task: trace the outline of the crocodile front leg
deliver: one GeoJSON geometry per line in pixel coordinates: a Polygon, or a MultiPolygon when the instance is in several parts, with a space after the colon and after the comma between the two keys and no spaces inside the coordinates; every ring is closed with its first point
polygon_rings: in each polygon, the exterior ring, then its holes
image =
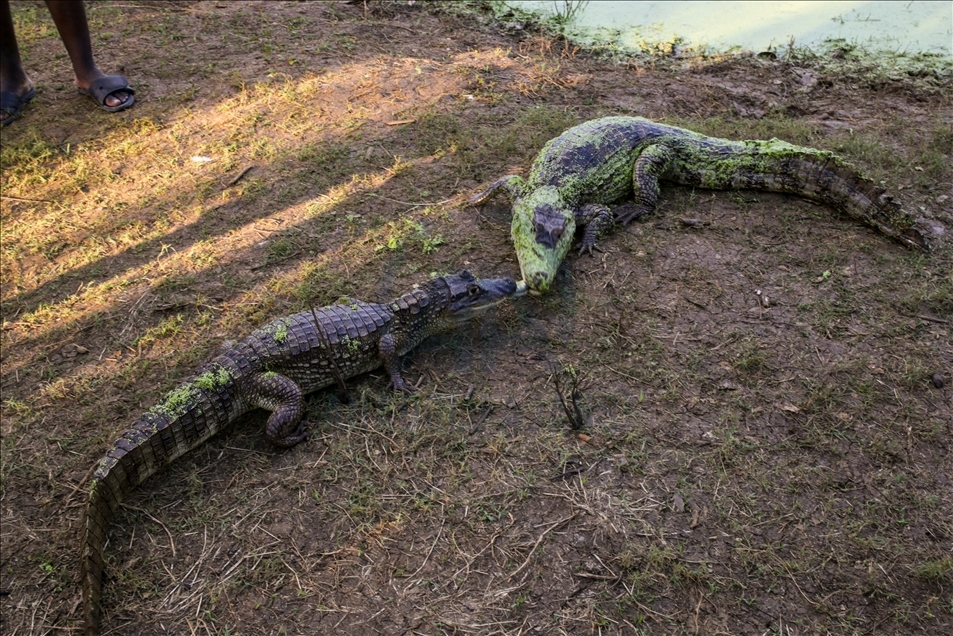
{"type": "Polygon", "coordinates": [[[596,244],[596,240],[606,234],[613,225],[612,214],[607,206],[599,204],[587,204],[574,213],[577,225],[585,227],[584,232],[578,254],[581,255],[586,252],[593,257],[593,249],[601,251],[596,244]]]}
{"type": "Polygon", "coordinates": [[[304,419],[304,398],[300,387],[292,380],[286,376],[271,372],[253,374],[247,380],[241,388],[246,400],[249,404],[272,411],[266,425],[266,435],[271,442],[280,447],[291,447],[307,438],[306,427],[307,423],[304,419]]]}
{"type": "Polygon", "coordinates": [[[469,205],[478,206],[482,205],[501,189],[506,191],[513,202],[520,197],[525,182],[518,176],[514,175],[508,175],[499,179],[492,184],[485,190],[469,198],[469,205]]]}
{"type": "Polygon", "coordinates": [[[624,206],[624,211],[616,217],[616,222],[625,225],[633,220],[653,212],[657,206],[660,191],[658,181],[660,177],[666,173],[674,157],[672,150],[664,145],[657,144],[646,147],[640,154],[635,163],[633,170],[634,204],[624,206]]]}
{"type": "Polygon", "coordinates": [[[400,370],[400,362],[398,352],[398,345],[397,340],[393,334],[388,333],[381,337],[378,344],[378,351],[383,365],[390,377],[390,384],[395,390],[407,393],[414,393],[417,389],[403,379],[400,370]]]}

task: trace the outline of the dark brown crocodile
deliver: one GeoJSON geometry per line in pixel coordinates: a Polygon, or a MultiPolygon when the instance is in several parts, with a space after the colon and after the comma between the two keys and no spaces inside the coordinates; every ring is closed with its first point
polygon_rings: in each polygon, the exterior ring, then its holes
{"type": "Polygon", "coordinates": [[[109,527],[123,497],[153,473],[195,448],[241,415],[259,406],[271,411],[265,435],[278,446],[289,447],[307,438],[303,395],[384,366],[395,390],[410,392],[416,390],[401,377],[399,359],[431,334],[440,333],[515,294],[518,286],[511,278],[477,279],[467,272],[434,278],[387,304],[376,304],[348,298],[328,307],[300,312],[269,323],[236,344],[227,347],[132,425],[115,443],[98,465],[92,478],[85,520],[81,568],[86,636],[99,634],[101,589],[105,564],[103,552],[109,527]]]}

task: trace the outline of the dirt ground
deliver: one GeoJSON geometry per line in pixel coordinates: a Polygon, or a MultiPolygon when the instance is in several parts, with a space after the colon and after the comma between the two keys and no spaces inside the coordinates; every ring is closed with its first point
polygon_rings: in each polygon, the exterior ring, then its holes
{"type": "Polygon", "coordinates": [[[89,2],[99,64],[131,78],[138,103],[128,112],[106,115],[73,90],[68,61],[41,2],[12,3],[24,58],[39,95],[2,135],[2,451],[0,632],[11,635],[76,633],[80,630],[79,541],[88,472],[129,424],[219,348],[269,320],[346,294],[373,301],[392,298],[433,273],[470,269],[481,276],[518,275],[505,202],[474,210],[465,198],[498,176],[525,172],[542,143],[575,123],[607,114],[637,114],[725,138],[780,138],[837,152],[885,185],[933,234],[934,252],[917,254],[836,212],[789,196],[664,187],[659,213],[605,237],[596,258],[570,256],[548,298],[521,298],[450,334],[426,341],[406,365],[417,396],[391,395],[380,372],[351,382],[348,406],[327,390],[309,397],[310,441],[284,451],[268,445],[258,411],[144,483],[120,512],[107,547],[104,634],[953,634],[953,95],[948,74],[893,75],[753,57],[603,62],[530,28],[506,28],[425,3],[89,2]],[[572,431],[554,388],[554,377],[576,385],[585,426],[572,431]]]}

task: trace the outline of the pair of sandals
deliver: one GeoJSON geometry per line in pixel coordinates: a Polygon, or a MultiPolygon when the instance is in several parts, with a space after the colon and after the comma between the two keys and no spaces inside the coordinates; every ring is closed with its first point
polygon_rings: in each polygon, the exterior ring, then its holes
{"type": "MultiPolygon", "coordinates": [[[[81,94],[91,97],[104,110],[108,112],[116,112],[124,110],[134,105],[134,90],[130,87],[126,78],[121,75],[107,75],[93,82],[88,89],[78,89],[81,94]],[[108,96],[119,91],[124,91],[128,93],[128,99],[117,106],[107,106],[105,101],[108,96]]],[[[36,88],[31,88],[25,95],[20,96],[13,92],[7,91],[0,92],[0,109],[8,113],[8,117],[0,121],[0,125],[5,126],[17,118],[21,114],[23,107],[36,95],[36,88]]]]}

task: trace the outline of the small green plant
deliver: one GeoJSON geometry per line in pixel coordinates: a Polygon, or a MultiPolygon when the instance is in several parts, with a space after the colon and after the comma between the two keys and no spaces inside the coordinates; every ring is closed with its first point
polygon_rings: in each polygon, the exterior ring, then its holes
{"type": "Polygon", "coordinates": [[[441,234],[438,234],[432,237],[425,237],[422,242],[422,250],[423,254],[428,255],[435,251],[440,246],[444,244],[445,242],[441,234]]]}
{"type": "Polygon", "coordinates": [[[285,238],[280,238],[272,243],[269,247],[268,255],[266,260],[269,262],[274,262],[285,259],[293,255],[295,251],[295,247],[291,241],[285,238]]]}
{"type": "Polygon", "coordinates": [[[527,605],[530,601],[530,591],[523,591],[516,598],[511,605],[512,609],[517,609],[522,606],[527,605]]]}
{"type": "Polygon", "coordinates": [[[286,322],[282,321],[277,324],[274,334],[275,342],[282,343],[287,339],[288,331],[286,322]]]}
{"type": "Polygon", "coordinates": [[[937,583],[939,583],[953,576],[953,557],[947,557],[937,560],[929,560],[922,563],[913,568],[913,575],[922,580],[937,583]]]}
{"type": "Polygon", "coordinates": [[[361,348],[361,343],[360,339],[356,338],[350,338],[346,336],[341,340],[341,344],[343,344],[349,353],[353,355],[359,353],[361,348]]]}

